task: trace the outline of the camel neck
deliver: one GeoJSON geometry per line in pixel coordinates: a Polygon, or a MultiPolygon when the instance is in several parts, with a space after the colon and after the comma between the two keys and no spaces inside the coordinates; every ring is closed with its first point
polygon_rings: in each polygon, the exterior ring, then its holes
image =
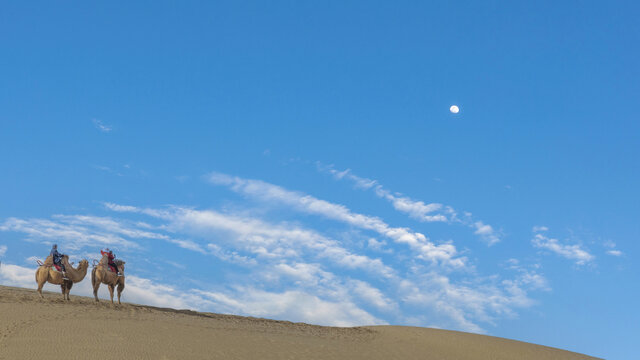
{"type": "Polygon", "coordinates": [[[79,264],[77,268],[73,268],[72,266],[68,265],[66,265],[66,270],[67,274],[71,281],[76,282],[83,280],[86,275],[87,271],[87,266],[82,266],[82,264],[79,264]]]}

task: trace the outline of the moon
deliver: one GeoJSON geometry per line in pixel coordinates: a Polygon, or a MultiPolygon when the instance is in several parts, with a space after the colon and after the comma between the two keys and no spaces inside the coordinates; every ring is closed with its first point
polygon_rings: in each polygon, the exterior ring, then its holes
{"type": "Polygon", "coordinates": [[[459,107],[456,105],[452,105],[449,110],[450,110],[451,113],[456,114],[459,112],[459,107]]]}

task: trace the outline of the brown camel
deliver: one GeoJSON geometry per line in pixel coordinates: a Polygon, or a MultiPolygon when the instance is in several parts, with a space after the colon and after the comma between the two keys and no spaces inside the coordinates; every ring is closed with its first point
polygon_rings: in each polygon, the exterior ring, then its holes
{"type": "Polygon", "coordinates": [[[125,287],[124,266],[125,262],[121,260],[116,260],[115,262],[121,275],[119,276],[109,268],[108,263],[108,255],[105,254],[102,258],[97,266],[92,269],[91,277],[95,301],[98,302],[98,290],[101,283],[108,285],[109,293],[110,291],[111,302],[113,305],[114,289],[117,284],[118,304],[121,304],[121,294],[125,287]]]}
{"type": "Polygon", "coordinates": [[[89,263],[84,259],[79,262],[77,268],[73,268],[69,263],[67,255],[63,255],[62,262],[65,267],[67,276],[70,280],[64,280],[61,272],[56,271],[53,267],[52,257],[48,256],[43,265],[39,266],[36,272],[35,277],[38,287],[37,291],[43,299],[42,288],[46,282],[57,285],[61,285],[63,299],[70,300],[69,294],[73,284],[82,281],[86,275],[89,263]]]}

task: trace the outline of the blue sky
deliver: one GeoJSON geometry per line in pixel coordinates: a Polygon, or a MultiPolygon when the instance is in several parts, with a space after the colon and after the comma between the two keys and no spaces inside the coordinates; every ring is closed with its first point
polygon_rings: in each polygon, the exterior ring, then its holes
{"type": "MultiPolygon", "coordinates": [[[[99,248],[109,247],[128,264],[125,301],[332,325],[392,324],[427,326],[484,333],[568,349],[610,359],[629,358],[639,332],[637,242],[640,235],[638,115],[640,44],[639,6],[633,2],[307,2],[153,2],[125,3],[40,2],[5,4],[0,12],[0,170],[0,284],[32,287],[35,258],[45,257],[54,242],[75,258],[97,258],[99,248]],[[453,103],[461,107],[458,115],[448,112],[453,103]]],[[[88,280],[74,292],[88,294],[88,280]]]]}

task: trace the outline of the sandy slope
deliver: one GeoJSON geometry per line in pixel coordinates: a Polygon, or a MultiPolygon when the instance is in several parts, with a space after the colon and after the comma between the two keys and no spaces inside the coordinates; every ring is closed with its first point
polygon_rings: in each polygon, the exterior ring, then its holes
{"type": "Polygon", "coordinates": [[[201,313],[126,304],[114,307],[104,302],[97,304],[90,298],[72,296],[72,303],[63,303],[60,294],[46,293],[44,300],[39,299],[34,290],[0,286],[0,359],[89,359],[106,358],[123,359],[426,359],[596,359],[588,356],[552,348],[504,339],[466,333],[422,328],[386,326],[348,328],[337,328],[235,316],[201,313]]]}

